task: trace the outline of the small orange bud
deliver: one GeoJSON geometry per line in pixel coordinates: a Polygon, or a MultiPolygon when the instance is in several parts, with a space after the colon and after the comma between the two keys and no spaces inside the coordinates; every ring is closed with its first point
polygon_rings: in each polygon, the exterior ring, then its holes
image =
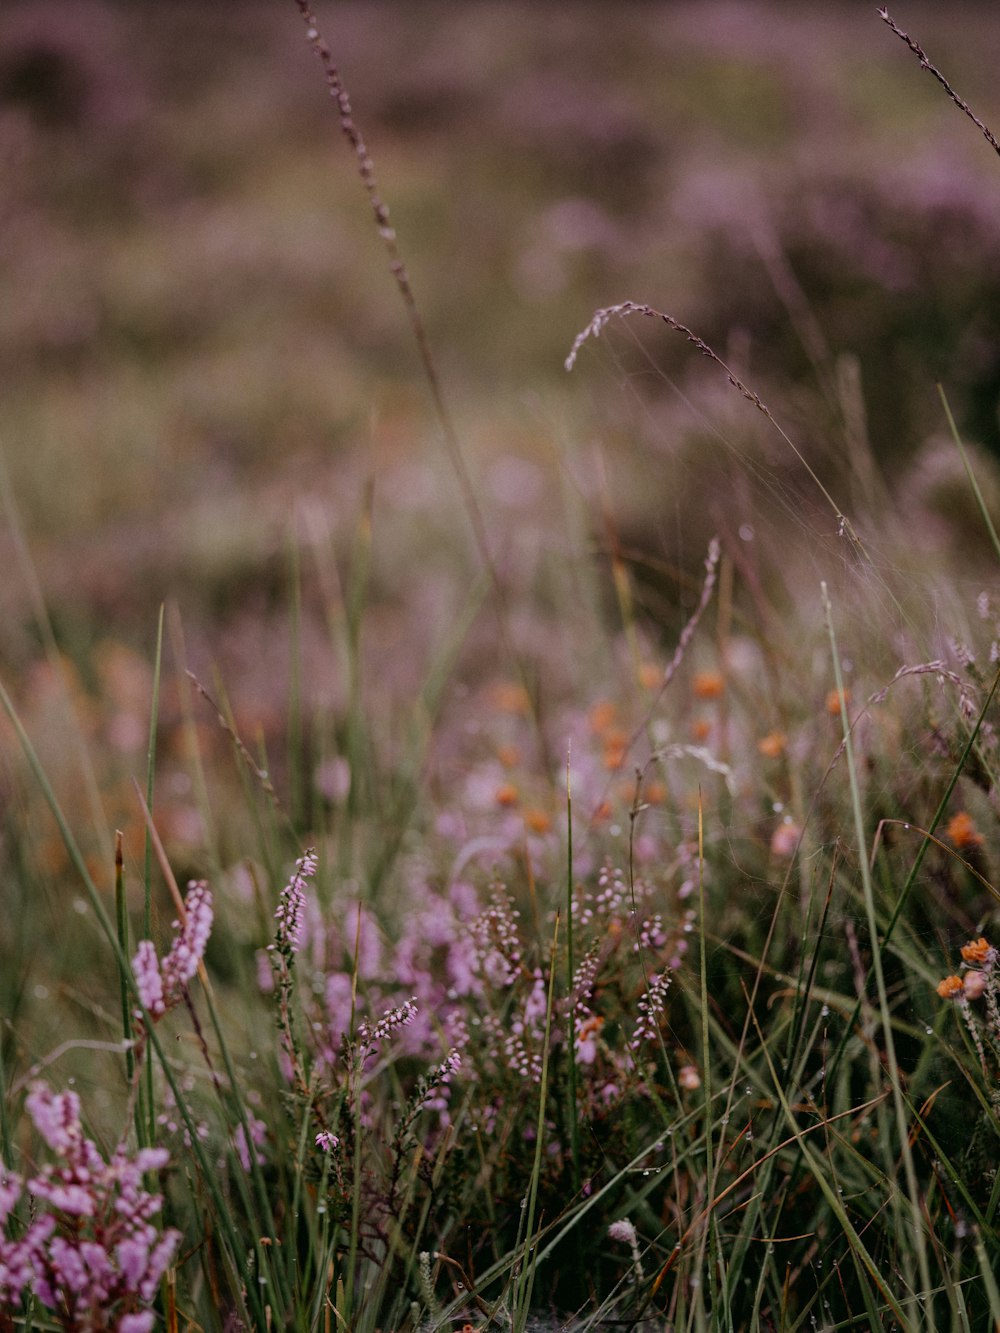
{"type": "Polygon", "coordinates": [[[963,993],[964,989],[963,979],[955,974],[942,980],[935,989],[941,998],[948,999],[952,999],[963,993]]]}
{"type": "Polygon", "coordinates": [[[593,704],[588,713],[588,723],[591,730],[595,735],[601,735],[613,727],[617,719],[617,705],[609,700],[599,700],[593,704]]]}
{"type": "Polygon", "coordinates": [[[608,732],[604,737],[603,764],[608,771],[614,771],[622,767],[626,757],[629,737],[622,731],[616,729],[608,732]]]}
{"type": "Polygon", "coordinates": [[[825,701],[825,711],[832,716],[839,716],[841,712],[842,703],[845,708],[850,705],[850,692],[846,689],[842,691],[834,689],[827,694],[825,701]]]}
{"type": "Polygon", "coordinates": [[[516,806],[519,800],[519,793],[517,787],[511,783],[504,783],[495,791],[495,799],[498,805],[505,808],[516,806]]]}
{"type": "Polygon", "coordinates": [[[501,712],[518,715],[527,715],[530,710],[530,700],[526,690],[522,685],[509,682],[500,682],[493,686],[490,692],[491,703],[501,712]]]}
{"type": "Polygon", "coordinates": [[[520,753],[517,747],[513,745],[500,745],[497,750],[497,757],[502,765],[506,768],[512,768],[517,766],[520,762],[520,753]]]}
{"type": "Polygon", "coordinates": [[[718,699],[725,691],[725,681],[721,672],[717,671],[696,672],[693,678],[692,685],[693,692],[696,698],[704,700],[718,699]]]}
{"type": "Polygon", "coordinates": [[[690,732],[693,740],[698,743],[704,742],[711,735],[712,725],[707,719],[700,718],[693,721],[690,728],[690,732]]]}
{"type": "Polygon", "coordinates": [[[657,689],[664,682],[664,672],[659,666],[650,662],[643,662],[639,668],[638,676],[640,685],[647,690],[657,689]]]}
{"type": "Polygon", "coordinates": [[[982,964],[986,962],[991,949],[990,945],[983,936],[978,939],[970,942],[961,948],[961,955],[964,961],[969,964],[982,964]]]}
{"type": "Polygon", "coordinates": [[[550,831],[552,824],[550,816],[543,810],[536,808],[531,808],[524,811],[524,820],[526,828],[531,832],[538,834],[544,834],[550,831]]]}
{"type": "Polygon", "coordinates": [[[964,811],[960,811],[953,816],[945,828],[946,835],[959,850],[982,845],[984,841],[983,835],[978,832],[970,815],[964,811]]]}
{"type": "Polygon", "coordinates": [[[773,731],[758,741],[758,751],[764,758],[774,759],[783,754],[787,746],[787,737],[783,732],[773,731]]]}

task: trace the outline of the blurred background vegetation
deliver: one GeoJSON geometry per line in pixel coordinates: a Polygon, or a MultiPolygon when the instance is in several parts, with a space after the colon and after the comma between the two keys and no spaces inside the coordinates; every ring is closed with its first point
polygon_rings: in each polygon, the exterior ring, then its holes
{"type": "MultiPolygon", "coordinates": [[[[450,401],[510,613],[508,625],[556,752],[535,756],[525,701],[382,245],[294,1],[8,0],[0,12],[0,669],[100,886],[111,889],[111,831],[124,829],[130,905],[140,905],[144,832],[130,778],[144,780],[158,614],[167,605],[154,813],[178,876],[211,874],[226,914],[211,972],[240,995],[234,952],[267,940],[282,855],[254,821],[261,788],[182,669],[189,665],[226,710],[293,816],[295,836],[328,835],[346,879],[392,860],[422,792],[442,817],[495,800],[497,755],[514,752],[547,802],[569,732],[603,694],[647,707],[631,669],[643,655],[657,680],[699,598],[708,535],[723,539],[718,618],[752,630],[726,660],[759,727],[812,735],[830,682],[800,691],[794,666],[821,679],[830,659],[814,638],[819,580],[854,571],[831,512],[767,422],[681,337],[639,318],[608,328],[568,375],[563,361],[594,309],[630,298],[666,310],[704,337],[764,399],[903,591],[893,613],[875,576],[845,580],[837,617],[866,694],[938,649],[921,627],[960,637],[995,569],[934,386],[942,379],[993,506],[1000,496],[1000,163],[868,3],[596,3],[317,3],[317,13],[369,145],[450,401]]],[[[113,1033],[107,962],[95,935],[68,927],[90,911],[7,722],[0,723],[0,861],[9,931],[0,982],[8,1067],[23,1071],[87,1022],[113,1033]]],[[[988,123],[999,124],[996,6],[899,2],[893,11],[988,123]]],[[[912,796],[920,780],[907,748],[938,733],[923,717],[888,747],[886,770],[912,796]]],[[[710,670],[719,664],[713,606],[689,659],[710,670]]],[[[121,1071],[75,1055],[105,1103],[121,1071]]],[[[773,810],[763,803],[745,843],[766,860],[773,810]]],[[[231,1021],[251,1023],[244,996],[231,1021]]]]}
{"type": "MultiPolygon", "coordinates": [[[[566,594],[546,584],[541,555],[560,540],[571,512],[599,561],[610,540],[650,562],[648,604],[669,639],[697,597],[697,581],[664,595],[655,561],[697,572],[711,528],[734,541],[763,504],[806,535],[815,497],[767,427],[681,338],[651,326],[610,329],[567,376],[564,356],[595,307],[632,297],[669,311],[709,341],[766,400],[847,509],[861,495],[876,515],[885,492],[935,558],[970,567],[968,500],[934,387],[942,378],[991,495],[1000,436],[1000,173],[994,154],[869,7],[855,4],[349,3],[318,7],[389,203],[505,581],[566,611],[566,594]]],[[[156,616],[164,600],[175,608],[170,651],[210,681],[214,667],[250,734],[277,736],[287,719],[291,585],[302,588],[297,652],[308,707],[342,707],[346,688],[325,623],[372,493],[366,627],[374,689],[407,699],[426,676],[430,646],[470,603],[477,559],[411,338],[355,168],[293,0],[224,4],[20,0],[0,12],[0,429],[4,508],[0,532],[0,661],[51,764],[67,755],[42,604],[94,738],[133,772],[144,745],[156,616]]],[[[995,74],[1000,15],[990,6],[900,3],[895,12],[987,121],[1000,121],[995,74]]],[[[496,659],[492,626],[484,627],[469,673],[496,659]]],[[[228,742],[209,717],[202,745],[228,742]]]]}

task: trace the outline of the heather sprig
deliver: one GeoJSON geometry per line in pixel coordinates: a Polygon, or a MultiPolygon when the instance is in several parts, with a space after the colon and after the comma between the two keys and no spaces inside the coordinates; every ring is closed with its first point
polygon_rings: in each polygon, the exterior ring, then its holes
{"type": "Polygon", "coordinates": [[[309,1085],[309,1074],[296,1030],[294,1008],[294,972],[296,956],[302,944],[307,901],[307,883],[316,875],[318,859],[313,849],[308,849],[296,862],[295,869],[281,893],[274,918],[277,923],[274,941],[268,948],[267,953],[277,992],[277,1021],[282,1049],[299,1092],[304,1093],[309,1085]]]}
{"type": "MultiPolygon", "coordinates": [[[[205,881],[190,883],[185,899],[183,917],[173,922],[174,937],[169,950],[162,960],[158,959],[155,947],[150,940],[140,940],[132,965],[139,996],[149,1016],[154,1022],[181,1002],[201,963],[211,930],[213,919],[212,893],[205,881]]],[[[136,1018],[142,1020],[142,1011],[137,1009],[136,1018]]]]}
{"type": "Polygon", "coordinates": [[[53,1158],[27,1179],[0,1164],[0,1307],[11,1313],[32,1294],[61,1327],[73,1333],[116,1329],[125,1333],[150,1333],[155,1319],[150,1307],[180,1242],[180,1232],[172,1227],[159,1232],[153,1221],[162,1208],[162,1196],[149,1193],[144,1182],[148,1173],[162,1171],[169,1161],[166,1149],[150,1147],[130,1156],[122,1144],[107,1161],[82,1128],[79,1097],[73,1092],[54,1093],[43,1083],[34,1084],[25,1105],[37,1132],[53,1158]],[[18,1206],[22,1198],[30,1203],[30,1220],[25,1227],[18,1206]]]}

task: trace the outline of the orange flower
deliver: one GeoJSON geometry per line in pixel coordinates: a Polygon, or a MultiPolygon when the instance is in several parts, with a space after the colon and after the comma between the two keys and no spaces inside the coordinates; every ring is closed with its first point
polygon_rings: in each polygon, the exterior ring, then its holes
{"type": "Polygon", "coordinates": [[[642,800],[649,805],[661,805],[665,801],[667,794],[666,786],[662,781],[654,780],[646,784],[641,791],[642,800]]]}
{"type": "Polygon", "coordinates": [[[596,735],[601,735],[614,726],[617,718],[617,705],[610,700],[599,700],[591,708],[588,715],[588,721],[591,731],[596,735]]]}
{"type": "Polygon", "coordinates": [[[490,697],[493,704],[500,712],[518,715],[527,715],[530,710],[530,700],[526,690],[522,685],[509,682],[500,682],[493,686],[490,692],[490,697]]]}
{"type": "Polygon", "coordinates": [[[827,694],[825,701],[825,711],[832,716],[840,716],[842,703],[845,708],[850,705],[850,692],[846,689],[842,691],[834,689],[827,694]]]}
{"type": "Polygon", "coordinates": [[[615,771],[623,766],[628,748],[628,735],[620,730],[610,730],[604,738],[603,765],[609,771],[615,771]]]}
{"type": "Polygon", "coordinates": [[[758,750],[761,755],[770,759],[778,758],[785,751],[787,744],[787,737],[783,732],[773,731],[758,741],[758,750]]]}
{"type": "Polygon", "coordinates": [[[970,815],[964,811],[960,811],[953,816],[946,827],[946,835],[953,843],[958,850],[982,845],[984,841],[983,835],[978,832],[970,815]]]}
{"type": "Polygon", "coordinates": [[[700,718],[693,721],[691,725],[691,735],[693,740],[698,743],[706,741],[711,734],[712,724],[706,719],[700,718]]]}
{"type": "Polygon", "coordinates": [[[692,687],[695,697],[704,700],[717,699],[723,695],[725,688],[725,681],[721,672],[717,671],[696,672],[693,678],[692,687]]]}
{"type": "Polygon", "coordinates": [[[983,936],[978,939],[970,942],[961,948],[961,955],[966,964],[982,964],[986,962],[992,948],[983,936]]]}
{"type": "Polygon", "coordinates": [[[517,766],[520,761],[520,752],[516,746],[507,744],[498,746],[497,757],[502,765],[506,768],[512,768],[517,766]]]}
{"type": "Polygon", "coordinates": [[[599,1034],[604,1025],[605,1020],[601,1015],[592,1014],[580,1024],[577,1034],[577,1041],[580,1042],[590,1037],[599,1034]]]}
{"type": "Polygon", "coordinates": [[[664,671],[654,663],[644,661],[639,668],[638,676],[640,685],[647,690],[657,689],[664,681],[664,671]]]}
{"type": "Polygon", "coordinates": [[[941,998],[948,999],[953,999],[964,992],[964,986],[963,979],[955,974],[942,980],[936,988],[938,994],[941,998]]]}
{"type": "Polygon", "coordinates": [[[538,834],[543,834],[550,831],[552,824],[550,816],[543,810],[536,808],[531,808],[524,811],[524,820],[526,828],[531,832],[538,834]]]}
{"type": "Polygon", "coordinates": [[[519,793],[517,787],[511,783],[504,783],[495,791],[495,799],[498,805],[507,808],[516,806],[519,800],[519,793]]]}

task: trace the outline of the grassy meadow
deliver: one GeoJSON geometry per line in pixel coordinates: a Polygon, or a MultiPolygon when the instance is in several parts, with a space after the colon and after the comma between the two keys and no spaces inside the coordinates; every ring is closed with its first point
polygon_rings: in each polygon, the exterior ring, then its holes
{"type": "Polygon", "coordinates": [[[21,0],[0,10],[0,609],[0,1331],[393,1330],[1000,1330],[1000,730],[1000,154],[994,9],[901,1],[890,16],[927,54],[922,60],[871,6],[763,3],[344,3],[120,4],[107,0],[21,0]]]}

